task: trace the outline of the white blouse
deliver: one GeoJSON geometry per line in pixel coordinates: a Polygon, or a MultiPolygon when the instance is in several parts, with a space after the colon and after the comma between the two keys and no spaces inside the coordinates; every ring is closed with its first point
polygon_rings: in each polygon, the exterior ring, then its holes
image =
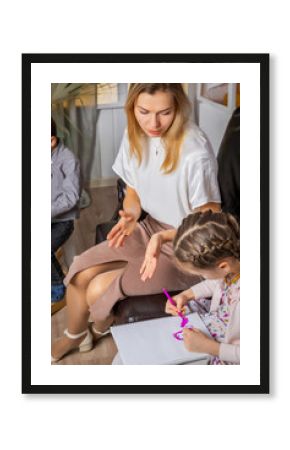
{"type": "Polygon", "coordinates": [[[188,128],[183,143],[179,163],[176,170],[169,174],[164,174],[160,169],[165,156],[164,147],[160,137],[147,138],[148,145],[143,148],[142,161],[140,167],[135,156],[130,157],[129,143],[126,129],[119,151],[113,166],[114,172],[123,179],[125,183],[136,191],[140,199],[142,208],[155,219],[177,228],[184,218],[196,208],[209,202],[221,203],[217,177],[217,162],[209,143],[203,133],[196,125],[192,124],[188,128]]]}

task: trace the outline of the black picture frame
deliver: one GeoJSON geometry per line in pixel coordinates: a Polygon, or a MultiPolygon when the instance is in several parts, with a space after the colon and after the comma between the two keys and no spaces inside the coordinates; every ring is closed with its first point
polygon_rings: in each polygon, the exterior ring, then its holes
{"type": "Polygon", "coordinates": [[[45,394],[61,393],[94,394],[231,394],[269,394],[269,255],[269,62],[270,58],[269,54],[244,53],[236,54],[127,54],[46,54],[22,54],[22,207],[22,393],[45,394]],[[31,214],[31,83],[31,70],[32,64],[61,63],[70,63],[85,64],[96,63],[117,63],[121,64],[136,63],[140,64],[155,63],[206,63],[217,63],[221,64],[236,63],[258,64],[260,68],[260,151],[260,179],[260,295],[260,383],[253,385],[248,384],[228,385],[81,385],[48,385],[32,384],[31,361],[31,214]]]}

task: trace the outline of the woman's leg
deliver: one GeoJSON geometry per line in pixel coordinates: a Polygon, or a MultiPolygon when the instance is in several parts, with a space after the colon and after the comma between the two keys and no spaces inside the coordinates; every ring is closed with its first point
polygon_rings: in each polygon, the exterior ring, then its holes
{"type": "MultiPolygon", "coordinates": [[[[89,307],[99,301],[97,300],[104,295],[113,281],[124,272],[125,268],[124,266],[123,268],[111,271],[106,272],[98,275],[91,280],[87,288],[86,293],[86,300],[89,307]]],[[[114,318],[113,314],[111,312],[111,306],[106,304],[102,304],[100,308],[100,316],[103,317],[98,320],[94,320],[94,328],[101,333],[105,331],[110,327],[113,322],[114,318]]],[[[96,335],[97,338],[101,336],[96,335]]]]}
{"type": "MultiPolygon", "coordinates": [[[[89,306],[87,302],[87,290],[88,286],[94,277],[107,271],[117,270],[126,265],[126,262],[122,261],[118,261],[116,262],[106,263],[89,268],[75,275],[67,289],[66,299],[67,303],[67,321],[69,334],[77,334],[87,329],[88,323],[87,325],[89,314],[89,306]]],[[[72,349],[77,347],[85,337],[82,337],[76,340],[72,340],[65,336],[54,342],[52,349],[52,356],[57,359],[61,357],[72,349]]]]}

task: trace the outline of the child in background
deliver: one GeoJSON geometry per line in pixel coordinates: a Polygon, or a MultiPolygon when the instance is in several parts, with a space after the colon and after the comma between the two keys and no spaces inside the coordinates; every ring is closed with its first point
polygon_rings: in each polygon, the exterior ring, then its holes
{"type": "Polygon", "coordinates": [[[55,255],[56,252],[72,234],[74,227],[74,219],[79,217],[80,179],[80,167],[79,162],[73,153],[60,142],[57,135],[55,122],[51,118],[51,299],[52,305],[62,300],[65,293],[65,287],[63,283],[64,275],[60,265],[55,255]]]}
{"type": "Polygon", "coordinates": [[[176,303],[176,308],[167,300],[166,307],[166,312],[173,315],[177,315],[178,311],[184,312],[188,303],[195,311],[202,312],[201,316],[212,337],[211,339],[198,330],[185,328],[183,332],[184,344],[188,351],[211,354],[210,364],[240,364],[240,242],[239,227],[233,216],[227,213],[215,213],[210,210],[205,212],[197,212],[186,217],[178,229],[174,242],[174,253],[179,266],[186,272],[201,275],[205,280],[173,297],[176,303]],[[210,302],[203,299],[211,297],[210,302]],[[204,313],[206,306],[208,311],[204,313]]]}

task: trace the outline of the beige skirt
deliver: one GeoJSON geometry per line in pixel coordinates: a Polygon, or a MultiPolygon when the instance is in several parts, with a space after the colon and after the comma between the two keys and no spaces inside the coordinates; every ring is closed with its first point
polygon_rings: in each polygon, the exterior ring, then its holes
{"type": "Polygon", "coordinates": [[[103,320],[109,315],[112,308],[116,302],[130,296],[147,295],[161,293],[163,287],[169,291],[184,290],[200,281],[200,278],[192,275],[185,274],[174,264],[172,243],[167,243],[162,246],[162,250],[158,260],[156,271],[151,279],[143,282],[140,276],[140,269],[143,262],[147,245],[150,239],[153,234],[163,230],[168,230],[172,227],[157,221],[148,215],[142,222],[138,223],[136,229],[126,240],[124,246],[116,249],[108,247],[108,240],[89,249],[80,255],[75,257],[64,282],[67,286],[77,273],[96,265],[116,261],[123,261],[127,262],[124,272],[113,281],[107,290],[90,308],[91,317],[95,320],[103,320]]]}

